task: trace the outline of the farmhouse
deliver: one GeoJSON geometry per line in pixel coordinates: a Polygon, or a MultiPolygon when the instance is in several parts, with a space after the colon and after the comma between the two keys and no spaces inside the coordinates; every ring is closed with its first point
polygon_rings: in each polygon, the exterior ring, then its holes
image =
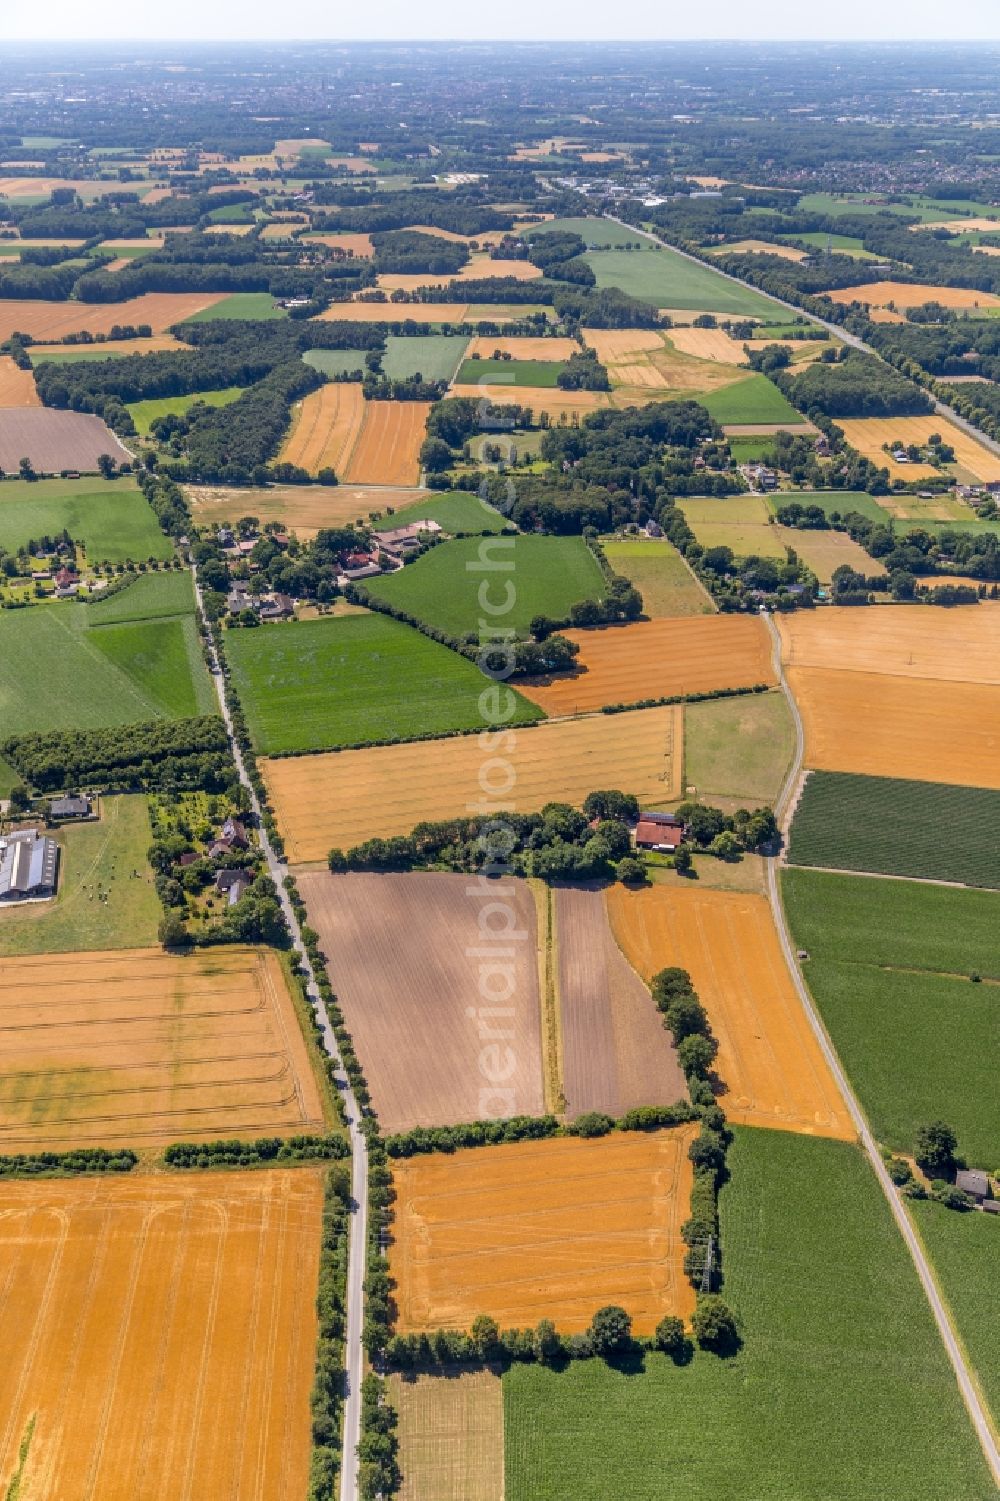
{"type": "Polygon", "coordinates": [[[0,842],[0,902],[13,902],[53,897],[56,889],[58,858],[58,847],[53,839],[31,830],[10,835],[0,842]]]}
{"type": "Polygon", "coordinates": [[[66,819],[87,818],[91,813],[91,804],[89,799],[85,797],[70,797],[55,798],[50,805],[50,815],[53,819],[62,820],[66,819]]]}
{"type": "Polygon", "coordinates": [[[252,883],[253,878],[252,873],[244,869],[227,869],[218,871],[215,880],[216,890],[227,895],[227,904],[232,907],[238,902],[252,883]]]}
{"type": "Polygon", "coordinates": [[[635,830],[635,844],[637,849],[645,849],[672,854],[680,845],[683,839],[684,831],[683,821],[674,815],[670,814],[643,812],[640,817],[635,830]]]}
{"type": "Polygon", "coordinates": [[[989,1176],[983,1172],[963,1169],[958,1171],[956,1175],[956,1187],[980,1203],[990,1199],[991,1195],[989,1176]]]}

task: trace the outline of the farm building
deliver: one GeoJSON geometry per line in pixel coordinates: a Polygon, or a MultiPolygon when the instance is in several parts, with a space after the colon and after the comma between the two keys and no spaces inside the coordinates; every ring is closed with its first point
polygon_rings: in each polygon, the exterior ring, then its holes
{"type": "Polygon", "coordinates": [[[227,896],[227,902],[229,906],[233,906],[239,901],[253,881],[252,873],[244,869],[225,869],[218,872],[215,879],[216,889],[227,896]]]}
{"type": "Polygon", "coordinates": [[[0,903],[52,897],[56,889],[58,858],[58,847],[53,839],[31,830],[10,835],[0,842],[0,903]]]}
{"type": "Polygon", "coordinates": [[[54,798],[50,806],[50,817],[59,820],[83,818],[89,817],[91,813],[91,804],[89,799],[85,797],[69,797],[54,798]]]}
{"type": "Polygon", "coordinates": [[[635,831],[635,848],[672,853],[681,845],[684,833],[684,823],[676,815],[644,812],[640,816],[635,831]]]}
{"type": "Polygon", "coordinates": [[[956,1187],[980,1203],[991,1198],[990,1181],[988,1175],[984,1172],[963,1169],[958,1171],[956,1177],[956,1187]]]}

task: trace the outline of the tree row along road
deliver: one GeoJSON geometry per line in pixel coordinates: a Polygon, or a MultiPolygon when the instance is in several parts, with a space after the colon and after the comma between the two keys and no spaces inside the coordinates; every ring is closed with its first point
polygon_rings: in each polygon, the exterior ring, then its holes
{"type": "MultiPolygon", "coordinates": [[[[814,1034],[846,1102],[864,1148],[913,1261],[967,1409],[995,1483],[1000,1487],[1000,1454],[993,1426],[952,1324],[951,1315],[942,1298],[920,1240],[897,1189],[893,1185],[872,1132],[811,997],[789,934],[778,882],[778,861],[772,858],[765,860],[769,901],[786,963],[814,1034]]],[[[775,806],[775,813],[784,834],[784,817],[792,802],[801,775],[804,756],[804,731],[800,712],[783,670],[780,637],[771,617],[766,617],[773,641],[775,671],[794,721],[795,747],[792,764],[775,806]]]]}
{"type": "MultiPolygon", "coordinates": [[[[289,871],[275,853],[264,826],[260,804],[248,774],[236,737],[225,693],[225,680],[212,647],[212,677],[240,781],[248,793],[269,875],[276,887],[278,899],[294,945],[301,951],[301,966],[305,972],[307,996],[318,1013],[324,1047],[337,1069],[336,1084],[344,1100],[352,1152],[352,1188],[347,1285],[345,1347],[346,1390],[343,1412],[343,1442],[340,1501],[358,1501],[358,1448],[361,1426],[361,1385],[363,1374],[363,1352],[364,1282],[366,1261],[368,1156],[366,1139],[360,1128],[360,1113],[310,961],[305,951],[299,923],[283,883],[289,871]]],[[[191,567],[201,622],[208,627],[196,565],[191,567]]]]}

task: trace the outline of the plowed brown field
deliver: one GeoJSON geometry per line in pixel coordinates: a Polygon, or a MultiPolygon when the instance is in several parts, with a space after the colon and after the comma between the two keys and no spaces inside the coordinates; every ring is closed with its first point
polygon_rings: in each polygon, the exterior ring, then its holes
{"type": "Polygon", "coordinates": [[[865,611],[840,610],[800,611],[778,617],[784,663],[791,668],[844,670],[959,682],[1000,683],[1000,602],[983,602],[977,605],[959,606],[943,611],[938,607],[917,605],[865,611]]]}
{"type": "Polygon", "coordinates": [[[0,1278],[6,1294],[4,1357],[0,1378],[0,1486],[21,1501],[153,1501],[232,1497],[277,1501],[306,1494],[310,1448],[310,1395],[315,1361],[315,1303],[321,1230],[322,1178],[316,1170],[5,1183],[0,1194],[0,1278]]]}
{"type": "Polygon", "coordinates": [[[673,710],[669,707],[555,723],[505,733],[501,755],[490,736],[486,745],[478,734],[333,753],[261,760],[260,764],[292,863],[325,859],[331,847],[349,847],[373,836],[385,837],[410,831],[417,822],[460,816],[480,807],[536,811],[554,798],[579,805],[591,790],[602,787],[626,787],[649,805],[671,798],[675,775],[671,753],[673,710]]]}
{"type": "Polygon", "coordinates": [[[403,1475],[399,1501],[504,1501],[504,1421],[501,1377],[491,1370],[456,1370],[446,1375],[390,1376],[390,1399],[399,1416],[398,1434],[400,1467],[403,1475]]]}
{"type": "Polygon", "coordinates": [[[758,894],[657,885],[633,892],[616,885],[606,895],[612,928],[627,958],[647,979],[664,967],[676,965],[688,970],[720,1044],[715,1068],[726,1089],[720,1102],[731,1122],[851,1139],[855,1134],[848,1111],[821,1052],[786,967],[767,900],[758,894]]]}
{"type": "Polygon", "coordinates": [[[156,334],[219,302],[225,294],[213,293],[148,293],[118,303],[53,302],[16,299],[0,300],[0,340],[7,339],[15,331],[28,333],[40,341],[58,342],[71,332],[108,333],[114,324],[129,325],[148,323],[156,334]]]}
{"type": "Polygon", "coordinates": [[[562,1037],[563,1089],[570,1118],[593,1109],[617,1116],[634,1106],[671,1103],[687,1098],[687,1086],[671,1039],[654,1004],[647,986],[624,957],[610,930],[603,890],[565,887],[555,891],[555,938],[562,1037]]]}
{"type": "Polygon", "coordinates": [[[566,631],[567,637],[579,644],[578,671],[535,683],[519,683],[520,690],[552,716],[584,713],[612,704],[775,681],[768,631],[763,621],[755,616],[732,614],[643,621],[596,630],[566,631]]]}
{"type": "Polygon", "coordinates": [[[327,465],[335,470],[339,478],[343,478],[346,465],[358,440],[365,412],[365,403],[359,383],[329,382],[306,396],[296,410],[292,427],[281,449],[281,460],[298,465],[314,475],[327,465]]]}
{"type": "Polygon", "coordinates": [[[389,505],[398,513],[423,503],[432,492],[419,488],[354,486],[341,484],[336,487],[293,486],[251,490],[209,486],[185,486],[185,493],[193,514],[200,523],[233,522],[248,514],[256,516],[262,522],[279,521],[304,539],[314,537],[320,528],[350,525],[360,518],[366,522],[371,511],[384,512],[389,505]]]}
{"type": "Polygon", "coordinates": [[[695,1306],[695,1294],[683,1272],[684,1244],[678,1232],[688,1215],[693,1171],[686,1152],[697,1128],[688,1126],[666,1132],[614,1134],[597,1140],[566,1138],[481,1148],[395,1161],[392,1167],[397,1199],[390,1267],[395,1282],[401,1332],[468,1327],[480,1312],[493,1316],[502,1327],[532,1325],[547,1316],[564,1332],[584,1330],[599,1307],[613,1301],[631,1313],[636,1333],[649,1334],[666,1313],[688,1318],[695,1306]]]}
{"type": "Polygon", "coordinates": [[[389,874],[302,872],[298,883],[329,960],[330,974],[367,1077],[379,1121],[386,1132],[517,1114],[540,1114],[544,1112],[535,905],[529,886],[517,880],[478,893],[469,877],[447,873],[389,874]],[[517,942],[488,936],[504,922],[519,935],[517,942]],[[488,1077],[490,1068],[505,1075],[501,1083],[488,1077]],[[503,1068],[490,1060],[502,1055],[503,1068]]]}
{"type": "Polygon", "coordinates": [[[362,425],[355,444],[346,457],[342,478],[349,484],[369,484],[415,486],[420,478],[419,452],[426,434],[426,424],[432,403],[415,401],[375,401],[364,403],[362,425]]]}
{"type": "Polygon", "coordinates": [[[925,445],[932,433],[939,433],[954,450],[957,464],[983,483],[1000,480],[1000,459],[969,435],[942,416],[931,415],[888,418],[848,419],[841,422],[847,441],[865,457],[889,469],[891,476],[914,480],[941,475],[940,471],[924,463],[897,463],[884,450],[883,445],[899,439],[905,444],[925,445]]]}
{"type": "Polygon", "coordinates": [[[914,678],[884,674],[795,667],[788,670],[788,679],[805,723],[805,764],[812,768],[1000,789],[1000,696],[995,685],[914,678]]]}
{"type": "Polygon", "coordinates": [[[34,406],[41,405],[31,369],[21,370],[9,356],[0,356],[0,407],[7,408],[34,406]]]}
{"type": "Polygon", "coordinates": [[[279,960],[271,950],[233,947],[203,950],[185,956],[149,949],[34,956],[0,960],[0,1150],[7,1152],[121,1144],[139,1146],[170,1141],[275,1135],[322,1129],[323,1114],[317,1087],[279,960]]]}
{"type": "Polygon", "coordinates": [[[39,474],[57,474],[64,470],[96,473],[101,455],[109,455],[119,463],[130,462],[132,455],[100,417],[93,414],[31,406],[0,408],[0,470],[16,474],[21,459],[26,457],[39,474]]]}

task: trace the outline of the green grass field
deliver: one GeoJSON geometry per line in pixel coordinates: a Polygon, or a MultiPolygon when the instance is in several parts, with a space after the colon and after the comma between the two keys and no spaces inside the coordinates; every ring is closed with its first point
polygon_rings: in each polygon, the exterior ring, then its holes
{"type": "Polygon", "coordinates": [[[5,734],[16,735],[45,730],[89,728],[211,713],[216,708],[212,686],[201,653],[188,574],[156,574],[141,577],[133,586],[97,604],[53,603],[0,612],[0,724],[5,734]]]}
{"type": "Polygon", "coordinates": [[[927,878],[1000,889],[1000,867],[995,830],[1000,822],[1000,792],[985,789],[818,771],[810,773],[793,819],[788,855],[791,864],[927,878]]]}
{"type": "Polygon", "coordinates": [[[987,1501],[994,1489],[907,1252],[865,1160],[854,1146],[777,1131],[738,1129],[728,1158],[731,1178],[721,1195],[721,1235],[726,1272],[725,1292],[741,1322],[745,1347],[729,1361],[698,1352],[690,1365],[677,1367],[663,1357],[647,1355],[642,1372],[617,1371],[598,1361],[574,1362],[558,1373],[533,1365],[514,1365],[504,1376],[506,1501],[784,1501],[987,1501]]]}
{"type": "MultiPolygon", "coordinates": [[[[349,746],[372,740],[402,739],[476,728],[483,724],[478,697],[490,683],[474,664],[404,624],[377,613],[291,623],[227,632],[226,647],[235,683],[257,750],[268,755],[349,746]]],[[[515,722],[535,721],[545,715],[519,696],[515,722]]]]}
{"type": "Polygon", "coordinates": [[[830,215],[871,215],[889,213],[913,218],[926,223],[946,222],[967,215],[975,217],[997,217],[996,206],[968,199],[938,200],[910,193],[905,203],[864,203],[864,195],[833,195],[825,193],[808,193],[799,198],[797,207],[800,211],[830,215]]]}
{"type": "Polygon", "coordinates": [[[463,532],[474,534],[502,532],[508,528],[515,529],[500,513],[471,493],[458,491],[444,493],[400,510],[396,510],[392,515],[384,514],[372,524],[374,531],[386,531],[421,520],[435,520],[446,531],[452,534],[463,532]]]}
{"type": "Polygon", "coordinates": [[[218,319],[265,320],[287,317],[287,311],[276,304],[270,293],[264,292],[230,293],[213,305],[191,316],[185,322],[200,322],[218,319]]]}
{"type": "Polygon", "coordinates": [[[437,628],[456,636],[478,631],[483,612],[478,596],[482,583],[488,584],[487,600],[495,606],[502,605],[513,592],[512,608],[490,619],[491,624],[526,634],[531,618],[542,613],[556,620],[566,617],[573,602],[604,596],[604,581],[595,558],[581,537],[519,535],[486,544],[477,539],[455,540],[437,546],[396,573],[366,580],[370,592],[437,628]]]}
{"type": "Polygon", "coordinates": [[[729,437],[728,443],[734,463],[738,465],[761,460],[774,449],[774,438],[765,435],[748,437],[729,437]]]}
{"type": "Polygon", "coordinates": [[[765,693],[724,698],[686,705],[684,712],[684,785],[697,788],[697,798],[711,802],[720,799],[733,800],[748,807],[775,801],[792,759],[794,732],[790,711],[783,694],[776,690],[765,693]]]}
{"type": "Polygon", "coordinates": [[[62,352],[57,354],[45,353],[38,354],[29,349],[28,354],[34,367],[44,363],[74,363],[124,357],[128,351],[116,349],[113,342],[104,342],[62,352]]]}
{"type": "Polygon", "coordinates": [[[715,613],[714,603],[670,542],[659,539],[628,538],[603,540],[603,546],[606,557],[613,570],[629,579],[642,593],[645,613],[652,618],[677,617],[715,613]]]}
{"type": "Polygon", "coordinates": [[[620,247],[638,242],[645,246],[650,244],[638,232],[628,227],[606,219],[590,217],[569,217],[555,219],[523,230],[524,236],[529,239],[537,235],[554,232],[568,232],[580,235],[589,247],[596,249],[620,247]]]}
{"type": "Polygon", "coordinates": [[[975,1368],[984,1394],[995,1420],[1000,1419],[1000,1344],[995,1337],[997,1288],[1000,1284],[1000,1224],[997,1218],[981,1213],[956,1213],[932,1201],[910,1201],[911,1212],[957,1324],[959,1335],[975,1368]]]}
{"type": "Polygon", "coordinates": [[[461,384],[475,384],[482,381],[497,385],[507,385],[552,388],[556,388],[558,375],[565,369],[565,361],[515,360],[497,360],[489,358],[469,358],[463,362],[458,372],[457,381],[461,384]]]}
{"type": "MultiPolygon", "coordinates": [[[[834,491],[802,491],[773,493],[767,497],[769,507],[774,513],[781,506],[794,502],[807,506],[818,505],[828,517],[836,512],[843,516],[853,511],[879,523],[888,525],[891,519],[888,512],[881,507],[876,500],[865,492],[838,490],[834,491]]],[[[895,523],[898,527],[906,523],[895,523]]]]}
{"type": "Polygon", "coordinates": [[[388,334],[382,364],[383,372],[392,379],[409,379],[419,373],[425,380],[452,381],[470,340],[464,335],[420,335],[412,337],[388,334]]]}
{"type": "Polygon", "coordinates": [[[170,415],[184,415],[194,404],[201,402],[213,407],[227,406],[243,395],[243,387],[234,386],[228,388],[199,392],[185,395],[128,403],[127,408],[131,415],[139,435],[145,437],[149,435],[152,422],[158,418],[170,415]]]}
{"type": "Polygon", "coordinates": [[[798,426],[806,421],[805,417],[795,409],[773,383],[764,374],[754,374],[745,379],[696,398],[720,424],[786,423],[793,427],[798,426]]]}
{"type": "Polygon", "coordinates": [[[61,847],[58,893],[54,902],[0,910],[0,955],[9,957],[30,954],[152,946],[157,943],[157,929],[162,913],[147,858],[151,833],[145,798],[137,796],[104,797],[99,821],[60,828],[55,835],[61,847]]]}
{"type": "Polygon", "coordinates": [[[639,300],[661,307],[738,314],[774,319],[781,311],[774,302],[752,288],[733,282],[707,266],[686,259],[670,249],[648,249],[638,252],[607,250],[588,252],[585,258],[594,271],[598,287],[617,287],[639,300]]]}
{"type": "Polygon", "coordinates": [[[1000,894],[787,868],[782,874],[782,891],[795,945],[811,955],[804,965],[806,980],[878,1138],[895,1150],[911,1151],[919,1125],[938,1118],[946,1119],[958,1133],[961,1150],[974,1162],[1000,1163],[1000,1100],[994,1083],[997,1045],[997,983],[1000,979],[1000,894]],[[975,984],[969,976],[982,973],[985,982],[975,984]]]}
{"type": "Polygon", "coordinates": [[[861,239],[850,235],[833,233],[829,234],[817,231],[797,234],[782,234],[778,238],[804,243],[824,251],[829,247],[834,253],[845,254],[859,260],[875,260],[880,259],[873,253],[865,250],[861,239]]]}
{"type": "Polygon", "coordinates": [[[56,535],[66,530],[75,541],[83,544],[89,563],[169,559],[174,551],[171,542],[163,533],[150,506],[133,481],[122,479],[111,482],[99,477],[78,480],[6,481],[0,485],[0,548],[13,552],[33,539],[56,535]]]}

